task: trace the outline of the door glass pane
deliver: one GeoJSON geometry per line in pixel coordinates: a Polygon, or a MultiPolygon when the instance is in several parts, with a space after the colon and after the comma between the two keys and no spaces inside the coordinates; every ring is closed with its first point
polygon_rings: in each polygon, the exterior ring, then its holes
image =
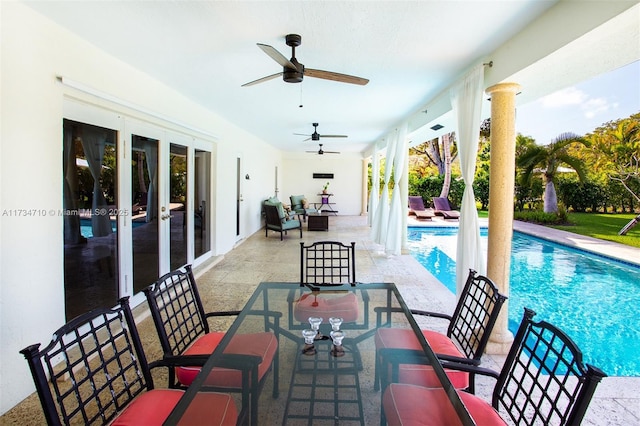
{"type": "Polygon", "coordinates": [[[195,195],[193,224],[194,228],[194,236],[195,256],[196,258],[209,251],[210,251],[210,213],[208,210],[211,205],[210,200],[210,190],[211,156],[210,152],[195,149],[195,195]]]}
{"type": "Polygon", "coordinates": [[[117,303],[118,296],[117,249],[116,195],[117,160],[115,143],[117,131],[68,120],[63,121],[63,209],[62,216],[64,231],[64,278],[66,319],[70,320],[80,314],[98,307],[111,307],[117,303]]]}
{"type": "Polygon", "coordinates": [[[170,262],[171,270],[175,270],[187,262],[187,222],[185,217],[187,201],[187,148],[180,145],[170,144],[170,239],[169,243],[170,247],[170,262]]]}
{"type": "Polygon", "coordinates": [[[159,276],[159,235],[158,220],[159,212],[158,185],[158,140],[132,134],[132,160],[131,169],[133,198],[131,207],[132,217],[133,285],[134,293],[138,293],[144,288],[157,280],[159,276]]]}

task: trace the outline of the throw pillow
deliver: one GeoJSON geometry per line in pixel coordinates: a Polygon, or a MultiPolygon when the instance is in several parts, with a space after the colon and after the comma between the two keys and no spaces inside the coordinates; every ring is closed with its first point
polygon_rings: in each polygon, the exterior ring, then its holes
{"type": "Polygon", "coordinates": [[[301,209],[302,207],[302,200],[305,198],[304,195],[292,195],[291,197],[290,195],[291,206],[293,210],[301,209]]]}
{"type": "Polygon", "coordinates": [[[307,199],[305,198],[303,199],[302,200],[302,207],[305,209],[309,208],[309,204],[307,199]]]}
{"type": "Polygon", "coordinates": [[[287,220],[282,203],[276,203],[276,207],[278,211],[278,214],[280,218],[283,223],[287,220]]]}

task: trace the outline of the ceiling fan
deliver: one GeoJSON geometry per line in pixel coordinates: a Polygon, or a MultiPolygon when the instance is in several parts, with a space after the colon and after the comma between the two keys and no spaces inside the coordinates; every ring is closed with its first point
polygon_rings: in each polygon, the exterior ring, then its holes
{"type": "Polygon", "coordinates": [[[305,151],[308,153],[315,153],[319,155],[328,154],[340,154],[340,152],[332,151],[324,151],[322,148],[323,144],[319,144],[319,150],[317,151],[305,151]]]}
{"type": "Polygon", "coordinates": [[[318,123],[311,123],[314,127],[314,132],[310,135],[304,134],[294,133],[294,135],[306,136],[310,136],[308,138],[303,141],[306,141],[311,140],[315,141],[319,141],[321,137],[324,138],[346,138],[349,136],[345,135],[322,135],[317,132],[317,129],[318,123]]]}
{"type": "Polygon", "coordinates": [[[296,34],[288,34],[286,37],[286,44],[292,48],[292,58],[289,60],[277,50],[271,46],[259,43],[256,44],[268,55],[283,67],[283,71],[275,74],[271,75],[243,84],[242,87],[249,86],[264,82],[282,75],[284,81],[290,83],[298,83],[302,81],[304,76],[312,77],[347,83],[361,85],[366,85],[370,80],[359,77],[333,72],[308,68],[305,68],[304,65],[298,62],[295,56],[295,48],[301,44],[301,36],[296,34]]]}

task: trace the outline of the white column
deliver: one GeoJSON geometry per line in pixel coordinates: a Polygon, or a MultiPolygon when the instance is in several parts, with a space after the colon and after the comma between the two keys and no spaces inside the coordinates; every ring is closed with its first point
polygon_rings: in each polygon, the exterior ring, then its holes
{"type": "Polygon", "coordinates": [[[362,193],[361,198],[361,211],[360,215],[363,216],[367,215],[368,190],[368,167],[369,161],[367,157],[362,160],[362,168],[361,189],[362,193]]]}

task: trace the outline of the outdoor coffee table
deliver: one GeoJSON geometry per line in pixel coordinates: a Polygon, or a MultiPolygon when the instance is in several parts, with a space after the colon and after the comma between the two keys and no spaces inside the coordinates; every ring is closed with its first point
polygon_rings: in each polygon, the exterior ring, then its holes
{"type": "MultiPolygon", "coordinates": [[[[269,330],[276,332],[279,338],[279,396],[274,400],[272,391],[273,381],[269,376],[260,394],[257,418],[252,423],[261,425],[284,424],[357,424],[366,425],[379,424],[382,392],[374,391],[375,345],[373,337],[378,326],[375,318],[383,318],[379,326],[393,326],[413,329],[421,344],[425,357],[432,366],[462,424],[467,425],[474,424],[429,345],[425,339],[394,283],[359,283],[354,286],[348,285],[318,288],[300,287],[299,283],[265,282],[259,284],[241,312],[229,329],[216,350],[208,359],[201,372],[186,392],[164,424],[169,425],[179,424],[181,417],[199,392],[206,391],[202,384],[213,367],[220,362],[221,354],[233,335],[269,330]],[[318,332],[310,333],[311,324],[295,319],[296,302],[303,296],[316,298],[320,302],[354,293],[359,303],[357,318],[350,322],[343,322],[339,328],[345,335],[341,348],[336,348],[329,336],[333,327],[325,320],[319,325],[318,332]],[[303,332],[311,335],[313,343],[312,351],[305,343],[303,332]],[[273,312],[281,313],[276,330],[273,320],[273,312]]],[[[318,303],[319,309],[328,303],[318,303]]],[[[318,312],[318,318],[327,313],[318,312]]]]}
{"type": "Polygon", "coordinates": [[[319,213],[310,213],[307,215],[308,231],[329,231],[329,213],[325,212],[319,213]]]}

